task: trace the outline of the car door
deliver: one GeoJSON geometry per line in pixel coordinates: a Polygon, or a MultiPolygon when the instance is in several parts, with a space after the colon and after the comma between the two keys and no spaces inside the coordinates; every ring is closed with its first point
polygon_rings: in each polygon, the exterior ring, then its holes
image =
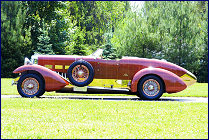
{"type": "Polygon", "coordinates": [[[130,69],[129,60],[127,60],[121,59],[119,62],[118,75],[118,79],[125,80],[130,80],[130,69]]]}
{"type": "Polygon", "coordinates": [[[118,74],[119,64],[119,60],[107,60],[105,59],[97,58],[97,66],[95,74],[96,74],[95,78],[102,79],[118,79],[118,74]]]}

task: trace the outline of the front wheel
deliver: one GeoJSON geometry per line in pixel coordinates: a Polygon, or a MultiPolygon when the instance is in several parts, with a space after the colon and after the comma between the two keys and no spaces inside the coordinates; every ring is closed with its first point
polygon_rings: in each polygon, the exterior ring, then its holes
{"type": "Polygon", "coordinates": [[[22,97],[28,97],[32,98],[36,96],[38,97],[44,94],[45,90],[44,87],[44,83],[43,79],[38,76],[39,75],[33,74],[24,74],[26,75],[22,75],[18,81],[17,88],[17,89],[19,93],[22,97]]]}
{"type": "Polygon", "coordinates": [[[164,91],[164,84],[162,80],[158,77],[154,75],[148,75],[150,76],[146,76],[141,79],[138,84],[138,91],[137,96],[138,96],[142,99],[150,100],[154,100],[159,99],[162,95],[164,91]]]}

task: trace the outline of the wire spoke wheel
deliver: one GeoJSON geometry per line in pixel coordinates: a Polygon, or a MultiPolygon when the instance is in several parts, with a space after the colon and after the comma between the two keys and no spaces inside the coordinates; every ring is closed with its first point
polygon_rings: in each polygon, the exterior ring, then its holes
{"type": "Polygon", "coordinates": [[[153,75],[150,75],[146,76],[140,79],[139,83],[138,84],[138,89],[137,96],[138,96],[142,99],[151,100],[155,100],[160,98],[165,90],[164,85],[164,83],[162,79],[157,76],[153,75]]]}
{"type": "Polygon", "coordinates": [[[87,80],[89,76],[89,71],[87,67],[83,65],[78,65],[74,67],[72,71],[72,76],[75,81],[79,82],[83,82],[87,80]]]}
{"type": "Polygon", "coordinates": [[[144,93],[148,96],[155,96],[159,93],[160,89],[160,85],[159,84],[156,80],[152,79],[149,79],[145,81],[143,85],[143,89],[144,93]]]}
{"type": "Polygon", "coordinates": [[[32,95],[36,94],[39,90],[39,83],[35,78],[29,77],[30,78],[26,78],[22,83],[21,87],[24,93],[28,95],[32,95]]]}
{"type": "Polygon", "coordinates": [[[86,86],[92,82],[94,77],[94,70],[91,64],[86,61],[82,60],[78,60],[78,61],[73,62],[68,69],[67,74],[67,76],[72,85],[74,85],[80,87],[86,86]]]}
{"type": "Polygon", "coordinates": [[[44,79],[43,79],[38,75],[34,73],[29,73],[21,75],[18,81],[17,85],[17,89],[19,93],[22,97],[32,98],[36,96],[37,97],[42,96],[45,92],[45,86],[44,79]]]}

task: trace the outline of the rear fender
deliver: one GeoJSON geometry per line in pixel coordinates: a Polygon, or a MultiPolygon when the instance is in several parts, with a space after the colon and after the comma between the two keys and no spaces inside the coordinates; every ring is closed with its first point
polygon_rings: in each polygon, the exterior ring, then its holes
{"type": "Polygon", "coordinates": [[[145,68],[145,69],[138,71],[134,76],[131,83],[131,91],[133,92],[137,92],[137,89],[138,83],[143,76],[150,75],[156,75],[160,77],[163,81],[165,85],[165,91],[168,93],[172,93],[179,92],[183,90],[187,87],[185,83],[184,83],[182,79],[175,74],[167,70],[159,68],[145,68]]]}
{"type": "Polygon", "coordinates": [[[45,90],[48,91],[55,91],[61,89],[70,83],[61,77],[55,72],[45,67],[38,65],[24,65],[20,67],[19,67],[12,72],[15,73],[22,73],[28,71],[35,71],[42,75],[43,79],[44,77],[45,85],[45,90]]]}

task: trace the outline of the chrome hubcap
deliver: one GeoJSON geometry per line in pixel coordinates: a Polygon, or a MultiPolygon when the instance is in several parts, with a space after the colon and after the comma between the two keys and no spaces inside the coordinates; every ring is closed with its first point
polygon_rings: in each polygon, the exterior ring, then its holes
{"type": "Polygon", "coordinates": [[[33,84],[29,84],[27,87],[27,88],[31,89],[35,86],[33,84]]]}
{"type": "Polygon", "coordinates": [[[78,65],[74,67],[72,71],[72,76],[75,81],[79,82],[83,82],[87,80],[89,76],[89,71],[87,67],[83,65],[78,65]]]}
{"type": "Polygon", "coordinates": [[[26,78],[22,83],[21,87],[24,93],[29,95],[33,95],[37,93],[39,89],[39,82],[34,78],[33,78],[29,77],[31,78],[26,78]]]}
{"type": "Polygon", "coordinates": [[[156,80],[152,79],[149,79],[145,81],[143,85],[143,89],[144,93],[148,96],[154,96],[158,94],[160,90],[160,85],[156,80]]]}
{"type": "Polygon", "coordinates": [[[81,77],[82,77],[84,73],[81,69],[79,72],[78,70],[78,76],[81,77]]]}
{"type": "Polygon", "coordinates": [[[154,86],[153,85],[150,85],[148,86],[148,90],[151,90],[149,91],[154,90],[154,86]]]}

